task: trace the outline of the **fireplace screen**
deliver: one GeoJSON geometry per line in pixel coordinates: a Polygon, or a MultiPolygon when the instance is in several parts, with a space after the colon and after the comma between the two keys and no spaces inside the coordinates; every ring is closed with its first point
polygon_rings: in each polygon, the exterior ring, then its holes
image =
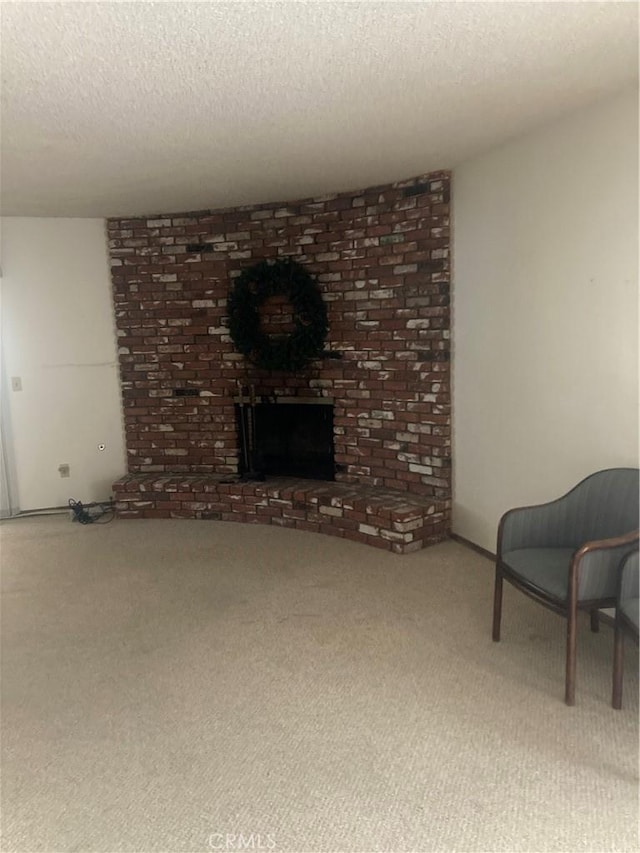
{"type": "Polygon", "coordinates": [[[333,406],[328,404],[310,403],[264,403],[260,402],[251,407],[236,406],[236,411],[241,451],[240,474],[245,474],[250,470],[268,476],[288,476],[330,481],[334,479],[333,406]],[[247,446],[247,453],[242,452],[243,444],[247,446]]]}

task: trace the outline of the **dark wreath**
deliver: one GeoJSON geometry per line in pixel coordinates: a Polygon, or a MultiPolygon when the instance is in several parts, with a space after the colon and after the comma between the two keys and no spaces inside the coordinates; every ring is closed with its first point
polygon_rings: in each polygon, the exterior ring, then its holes
{"type": "Polygon", "coordinates": [[[327,312],[319,288],[311,276],[299,263],[287,258],[272,262],[262,261],[245,270],[236,281],[228,298],[228,318],[230,334],[237,349],[258,366],[269,370],[294,371],[303,367],[321,354],[328,330],[327,312]],[[265,300],[274,295],[285,295],[293,309],[295,329],[290,335],[272,336],[265,334],[261,327],[261,307],[265,300]]]}

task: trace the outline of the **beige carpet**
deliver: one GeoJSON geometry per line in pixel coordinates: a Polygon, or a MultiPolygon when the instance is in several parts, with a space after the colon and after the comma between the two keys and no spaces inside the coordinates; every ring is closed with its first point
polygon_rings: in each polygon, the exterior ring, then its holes
{"type": "Polygon", "coordinates": [[[334,538],[276,528],[193,521],[118,521],[106,526],[82,526],[60,517],[16,520],[1,525],[3,579],[3,851],[207,851],[211,850],[342,851],[626,851],[638,850],[637,648],[628,643],[624,710],[610,709],[611,630],[592,635],[585,619],[580,633],[577,707],[563,705],[563,621],[506,586],[502,644],[490,642],[491,562],[453,541],[403,558],[334,538]]]}

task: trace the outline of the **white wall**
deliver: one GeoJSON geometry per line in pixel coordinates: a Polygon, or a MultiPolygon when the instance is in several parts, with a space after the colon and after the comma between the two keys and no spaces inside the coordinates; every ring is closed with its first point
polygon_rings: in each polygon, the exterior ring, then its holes
{"type": "Polygon", "coordinates": [[[13,391],[9,382],[5,391],[9,406],[17,504],[21,510],[63,505],[72,497],[83,502],[109,499],[112,482],[126,471],[115,337],[104,221],[96,219],[3,218],[2,223],[2,335],[4,376],[21,378],[23,391],[13,391]],[[71,476],[67,479],[60,478],[58,465],[69,463],[71,476]],[[97,450],[100,443],[107,445],[104,451],[97,450]]]}
{"type": "Polygon", "coordinates": [[[638,465],[638,90],[615,96],[468,162],[455,170],[453,185],[454,215],[453,355],[454,427],[454,532],[494,552],[499,517],[509,507],[555,498],[595,469],[638,465]]]}

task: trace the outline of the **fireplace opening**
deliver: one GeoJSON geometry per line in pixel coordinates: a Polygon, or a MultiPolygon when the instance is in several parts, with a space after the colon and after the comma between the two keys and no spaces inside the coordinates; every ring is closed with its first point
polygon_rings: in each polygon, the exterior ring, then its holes
{"type": "Polygon", "coordinates": [[[252,407],[235,405],[240,452],[240,474],[243,475],[251,471],[268,476],[288,476],[330,481],[335,480],[333,428],[333,404],[314,402],[258,402],[252,407]]]}

